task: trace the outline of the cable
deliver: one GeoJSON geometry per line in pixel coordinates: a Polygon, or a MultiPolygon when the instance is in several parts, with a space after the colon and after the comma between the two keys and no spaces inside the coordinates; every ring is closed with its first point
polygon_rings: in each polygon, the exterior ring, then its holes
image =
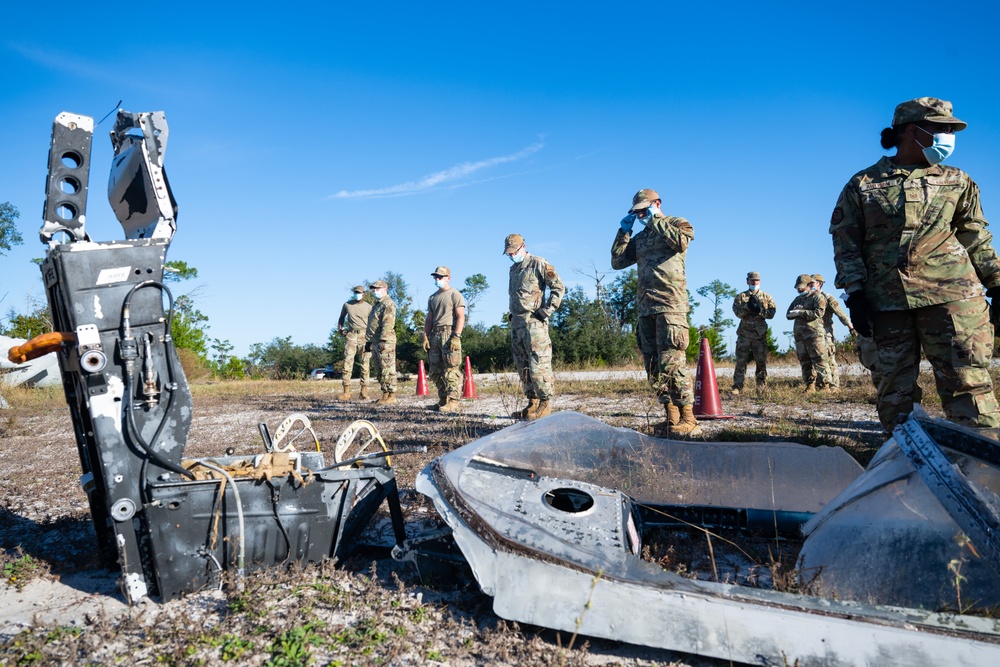
{"type": "MultiPolygon", "coordinates": [[[[237,572],[239,576],[243,576],[245,568],[245,528],[241,497],[234,479],[223,467],[215,463],[204,460],[198,460],[195,464],[203,466],[222,475],[232,488],[235,500],[239,526],[237,568],[237,572]]],[[[195,478],[189,471],[185,471],[190,475],[195,478]]]]}
{"type": "Polygon", "coordinates": [[[175,391],[175,370],[171,354],[173,342],[170,334],[174,309],[174,301],[171,291],[163,284],[152,279],[135,284],[129,291],[123,301],[121,323],[122,337],[120,341],[120,351],[122,359],[126,362],[126,371],[123,378],[124,393],[128,400],[123,402],[127,425],[137,443],[145,450],[149,457],[161,467],[193,480],[194,476],[191,472],[177,464],[166,459],[153,449],[153,443],[158,441],[167,422],[174,399],[175,391]],[[165,361],[167,369],[170,390],[162,418],[150,442],[146,442],[135,423],[132,391],[133,385],[134,361],[138,356],[137,344],[132,334],[130,320],[130,303],[133,296],[137,291],[147,287],[155,287],[168,297],[169,305],[168,313],[165,323],[165,361]]]}

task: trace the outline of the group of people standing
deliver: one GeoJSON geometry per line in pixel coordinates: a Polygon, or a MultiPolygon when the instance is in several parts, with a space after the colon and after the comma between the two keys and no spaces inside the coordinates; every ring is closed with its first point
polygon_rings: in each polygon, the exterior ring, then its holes
{"type": "MultiPolygon", "coordinates": [[[[887,430],[904,420],[921,397],[917,379],[922,350],[931,364],[946,417],[958,423],[978,427],[1000,427],[1000,411],[989,374],[995,321],[1000,314],[1000,263],[981,210],[978,187],[962,170],[940,164],[954,149],[954,135],[968,125],[953,116],[950,102],[926,96],[897,105],[891,126],[882,131],[882,146],[897,153],[856,174],[842,190],[830,222],[837,275],[835,285],[846,290],[849,319],[833,296],[823,292],[824,278],[818,274],[801,274],[795,284],[800,294],[788,308],[807,393],[839,387],[832,319],[837,317],[858,339],[862,362],[874,371],[879,419],[887,430]]],[[[637,266],[636,332],[648,379],[667,415],[657,432],[676,437],[698,436],[702,431],[693,413],[694,397],[685,358],[689,335],[685,258],[695,230],[687,219],[663,214],[658,192],[646,188],[636,193],[611,245],[611,267],[617,270],[637,266]]],[[[513,357],[528,404],[511,416],[532,420],[549,414],[554,391],[548,323],[566,291],[554,268],[542,258],[528,254],[523,236],[514,233],[504,239],[504,253],[510,260],[510,326],[513,357]]],[[[344,399],[350,399],[350,373],[355,355],[362,354],[362,398],[366,398],[367,354],[374,354],[383,404],[395,402],[395,307],[382,280],[372,284],[375,306],[364,305],[361,285],[345,306],[337,327],[346,333],[344,399]]],[[[450,270],[440,265],[432,274],[438,289],[429,300],[423,340],[439,395],[437,409],[450,413],[458,409],[462,333],[466,307],[462,294],[450,286],[450,270]]],[[[748,289],[737,296],[732,307],[739,320],[733,394],[743,391],[747,362],[755,360],[757,389],[765,387],[767,321],[776,315],[774,298],[760,290],[760,274],[747,274],[748,289]]]]}
{"type": "MultiPolygon", "coordinates": [[[[840,387],[836,356],[836,341],[834,333],[834,317],[848,328],[851,335],[857,335],[853,325],[834,296],[823,292],[824,278],[819,274],[802,274],[797,278],[795,287],[799,294],[788,307],[786,314],[787,319],[794,321],[793,334],[797,357],[800,363],[806,394],[820,390],[834,391],[840,387]]],[[[755,371],[756,389],[759,394],[766,386],[767,320],[773,318],[776,312],[776,305],[772,296],[760,290],[760,274],[754,271],[747,274],[748,289],[736,296],[733,306],[734,313],[740,320],[737,337],[732,395],[739,395],[743,390],[748,362],[752,359],[756,365],[755,371]]]]}
{"type": "MultiPolygon", "coordinates": [[[[528,405],[511,414],[515,418],[533,420],[550,414],[554,388],[549,320],[561,303],[565,288],[555,269],[543,258],[529,254],[523,236],[511,233],[504,239],[504,254],[511,260],[509,287],[512,355],[528,405]]],[[[364,299],[365,289],[360,285],[353,288],[352,296],[343,306],[338,322],[338,331],[345,335],[345,350],[342,400],[352,400],[351,381],[355,359],[361,354],[360,399],[368,399],[369,363],[374,359],[381,395],[376,404],[389,405],[396,403],[395,328],[396,304],[388,294],[388,285],[381,280],[369,285],[375,300],[373,305],[364,299]]],[[[428,373],[438,392],[438,402],[431,407],[441,412],[450,413],[459,411],[463,379],[461,370],[462,354],[461,338],[465,326],[467,306],[463,293],[451,286],[451,270],[445,266],[437,266],[431,274],[437,289],[428,300],[423,335],[423,350],[428,356],[428,373]]]]}
{"type": "MultiPolygon", "coordinates": [[[[933,368],[936,386],[947,419],[971,427],[1000,427],[1000,412],[989,372],[995,325],[1000,317],[1000,260],[992,246],[976,183],[961,170],[939,164],[953,152],[956,134],[968,125],[953,116],[950,102],[924,96],[897,105],[891,127],[882,130],[882,147],[897,152],[855,175],[842,190],[830,222],[838,287],[846,290],[849,319],[833,296],[822,292],[823,276],[802,274],[795,284],[800,293],[785,314],[794,324],[795,339],[807,392],[839,387],[834,353],[833,318],[838,317],[858,338],[861,361],[874,372],[879,420],[887,431],[905,419],[922,397],[917,382],[922,351],[933,368]]],[[[637,333],[649,380],[668,416],[658,429],[676,437],[701,433],[692,413],[693,397],[683,358],[688,339],[685,257],[695,231],[688,220],[662,214],[659,194],[648,189],[637,192],[613,242],[611,264],[616,270],[638,265],[637,333]],[[633,235],[636,222],[643,228],[633,235]]],[[[734,393],[742,392],[748,358],[756,360],[758,389],[766,384],[766,323],[777,311],[773,298],[759,290],[760,275],[753,271],[746,276],[749,289],[736,297],[733,308],[739,318],[734,393]]]]}

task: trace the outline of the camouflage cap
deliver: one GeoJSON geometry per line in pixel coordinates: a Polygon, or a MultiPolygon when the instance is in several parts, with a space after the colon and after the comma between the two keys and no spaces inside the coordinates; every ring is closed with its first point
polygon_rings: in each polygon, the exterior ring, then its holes
{"type": "Polygon", "coordinates": [[[795,288],[796,287],[797,289],[801,287],[805,287],[812,281],[812,277],[807,274],[802,274],[797,277],[795,288]]]}
{"type": "Polygon", "coordinates": [[[822,275],[820,274],[813,274],[811,277],[813,281],[820,283],[824,283],[826,282],[822,275]]]}
{"type": "Polygon", "coordinates": [[[431,276],[436,277],[450,277],[451,275],[450,271],[447,267],[442,265],[437,267],[431,274],[431,276]]]}
{"type": "Polygon", "coordinates": [[[954,117],[952,111],[952,104],[947,101],[931,97],[921,97],[899,104],[895,109],[892,125],[896,127],[910,123],[921,122],[927,122],[954,125],[953,131],[961,131],[967,127],[967,123],[954,117]]]}
{"type": "Polygon", "coordinates": [[[372,289],[377,289],[382,288],[387,289],[388,287],[387,283],[381,280],[378,280],[371,284],[370,287],[372,289]]]}
{"type": "Polygon", "coordinates": [[[746,279],[749,281],[754,280],[760,280],[760,275],[757,271],[755,271],[748,272],[747,277],[746,279]]]}
{"type": "Polygon", "coordinates": [[[359,285],[357,285],[352,288],[352,292],[357,293],[362,293],[362,294],[366,291],[363,286],[359,285]]]}
{"type": "Polygon", "coordinates": [[[639,191],[633,196],[631,211],[647,209],[650,206],[652,201],[660,199],[658,193],[654,190],[646,188],[639,191]]]}
{"type": "Polygon", "coordinates": [[[519,234],[509,234],[505,239],[505,244],[503,254],[515,252],[524,244],[524,238],[519,234]]]}

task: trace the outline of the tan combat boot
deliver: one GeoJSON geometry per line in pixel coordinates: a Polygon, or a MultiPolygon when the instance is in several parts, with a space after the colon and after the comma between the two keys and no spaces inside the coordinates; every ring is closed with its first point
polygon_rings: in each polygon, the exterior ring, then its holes
{"type": "Polygon", "coordinates": [[[739,396],[741,392],[741,388],[739,387],[733,387],[730,393],[734,396],[739,396]]]}
{"type": "Polygon", "coordinates": [[[361,385],[360,395],[360,399],[362,400],[366,400],[370,398],[370,396],[368,393],[365,385],[361,385]]]}
{"type": "Polygon", "coordinates": [[[394,392],[386,392],[376,401],[376,405],[392,405],[397,403],[396,396],[394,392]]]}
{"type": "Polygon", "coordinates": [[[530,414],[537,410],[539,400],[536,398],[528,398],[528,405],[523,409],[512,412],[510,416],[514,419],[527,419],[530,414]]]}
{"type": "Polygon", "coordinates": [[[807,383],[805,389],[805,394],[815,394],[816,392],[815,384],[813,383],[807,383]]]}
{"type": "Polygon", "coordinates": [[[677,406],[668,403],[665,407],[667,418],[667,423],[669,427],[674,427],[680,423],[680,411],[677,406]]]}
{"type": "Polygon", "coordinates": [[[547,399],[540,399],[537,406],[536,410],[532,411],[530,409],[527,417],[528,421],[537,419],[551,414],[551,402],[547,399]]]}
{"type": "Polygon", "coordinates": [[[692,405],[681,406],[681,420],[676,426],[672,426],[670,430],[671,436],[690,437],[698,436],[702,435],[702,429],[695,418],[692,405]]]}
{"type": "Polygon", "coordinates": [[[349,382],[343,382],[343,393],[337,396],[337,400],[343,401],[347,401],[351,399],[351,386],[349,382]]]}
{"type": "Polygon", "coordinates": [[[461,405],[459,400],[449,397],[445,399],[445,404],[439,406],[438,410],[443,413],[455,413],[461,411],[461,405]]]}

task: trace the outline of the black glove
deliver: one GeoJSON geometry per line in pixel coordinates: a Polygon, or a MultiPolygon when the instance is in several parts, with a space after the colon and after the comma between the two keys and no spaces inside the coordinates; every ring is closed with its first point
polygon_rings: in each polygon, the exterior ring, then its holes
{"type": "Polygon", "coordinates": [[[990,298],[990,307],[989,305],[990,319],[991,323],[1000,328],[1000,287],[995,287],[987,290],[986,296],[990,298]]]}
{"type": "Polygon", "coordinates": [[[364,352],[369,353],[372,351],[372,346],[371,342],[366,342],[364,348],[364,352]]]}
{"type": "Polygon", "coordinates": [[[753,295],[749,297],[748,304],[748,309],[751,315],[759,315],[763,312],[759,301],[757,297],[753,295]]]}
{"type": "Polygon", "coordinates": [[[856,331],[861,335],[868,338],[872,337],[871,321],[869,311],[869,307],[865,298],[862,290],[857,290],[849,295],[845,301],[850,313],[850,318],[856,331]]]}
{"type": "Polygon", "coordinates": [[[549,315],[548,311],[544,308],[540,308],[533,312],[531,316],[532,317],[542,322],[544,322],[548,319],[549,315]]]}

